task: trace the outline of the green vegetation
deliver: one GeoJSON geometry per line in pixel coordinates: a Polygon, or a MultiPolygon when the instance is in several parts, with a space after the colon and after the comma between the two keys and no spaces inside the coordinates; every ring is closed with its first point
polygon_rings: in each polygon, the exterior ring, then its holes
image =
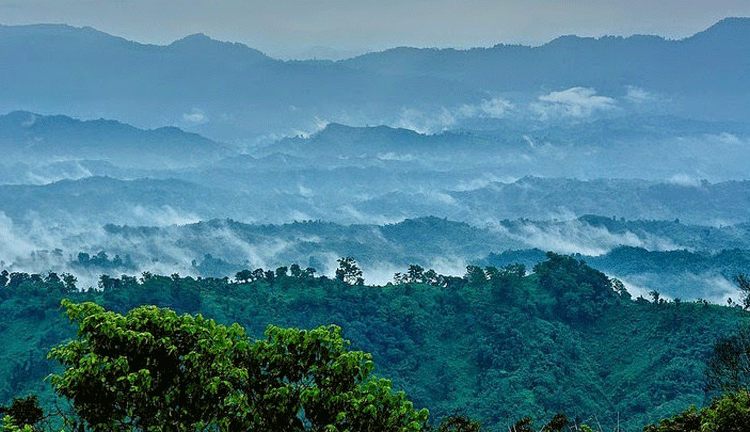
{"type": "Polygon", "coordinates": [[[0,407],[0,415],[7,416],[4,422],[8,427],[8,423],[16,427],[22,427],[26,425],[34,425],[42,421],[44,414],[43,410],[39,407],[37,397],[35,396],[29,396],[25,398],[14,398],[13,403],[8,407],[0,407]]]}
{"type": "Polygon", "coordinates": [[[724,396],[715,400],[707,407],[700,410],[692,406],[687,410],[670,418],[662,420],[657,424],[644,428],[644,432],[746,432],[750,424],[750,395],[747,388],[724,396]]]}
{"type": "Polygon", "coordinates": [[[103,270],[137,270],[129,255],[126,255],[124,261],[118,254],[110,260],[105,251],[101,251],[91,257],[88,253],[82,252],[78,253],[77,258],[72,264],[79,267],[85,268],[89,268],[91,267],[103,270]]]}
{"type": "Polygon", "coordinates": [[[56,392],[70,400],[74,411],[90,430],[108,432],[136,430],[145,431],[261,430],[280,431],[328,430],[333,431],[387,431],[415,432],[423,429],[428,415],[427,410],[416,411],[401,391],[393,394],[389,380],[373,378],[370,374],[373,367],[369,354],[348,351],[337,327],[322,327],[309,331],[269,326],[264,340],[252,340],[238,324],[226,327],[200,316],[178,315],[172,311],[149,306],[136,308],[124,316],[104,309],[93,303],[76,304],[63,300],[68,316],[78,327],[78,338],[52,350],[50,356],[66,366],[65,372],[50,377],[56,392]]]}
{"type": "Polygon", "coordinates": [[[711,355],[707,360],[705,387],[707,391],[728,392],[732,393],[750,388],[750,327],[749,323],[742,323],[733,334],[715,340],[711,355]]]}
{"type": "Polygon", "coordinates": [[[624,430],[632,431],[695,406],[708,404],[703,388],[705,362],[717,338],[731,334],[746,314],[743,310],[701,303],[635,300],[620,286],[573,257],[550,254],[531,273],[527,275],[524,266],[469,267],[463,277],[442,276],[414,265],[406,270],[399,283],[381,287],[353,285],[340,280],[314,276],[314,271],[293,264],[286,268],[237,272],[236,280],[155,275],[100,277],[98,290],[78,293],[73,279],[50,275],[8,274],[0,288],[0,341],[6,349],[0,360],[0,403],[9,403],[12,398],[37,393],[42,406],[49,407],[54,399],[43,379],[47,374],[63,372],[45,357],[50,348],[75,335],[75,329],[60,316],[59,305],[63,297],[77,303],[91,301],[121,315],[144,304],[171,308],[178,313],[200,313],[223,324],[239,323],[251,337],[261,337],[268,326],[313,329],[337,325],[356,350],[372,353],[377,375],[391,378],[395,390],[404,390],[416,406],[429,408],[433,425],[459,411],[488,430],[505,430],[527,414],[540,422],[550,422],[556,413],[565,413],[573,424],[600,424],[607,431],[619,423],[624,430]]]}

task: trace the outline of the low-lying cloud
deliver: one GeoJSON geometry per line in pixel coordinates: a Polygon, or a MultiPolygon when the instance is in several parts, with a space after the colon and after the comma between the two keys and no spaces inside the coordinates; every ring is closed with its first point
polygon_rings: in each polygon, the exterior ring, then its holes
{"type": "Polygon", "coordinates": [[[622,281],[628,291],[634,298],[639,296],[651,300],[651,291],[657,291],[662,299],[667,300],[680,299],[690,301],[702,300],[721,305],[728,305],[728,299],[732,298],[732,304],[736,304],[741,294],[733,283],[722,275],[708,273],[700,274],[685,272],[684,273],[672,274],[668,276],[669,281],[665,282],[666,275],[662,273],[643,273],[624,276],[610,275],[610,277],[616,277],[622,281]]]}
{"type": "Polygon", "coordinates": [[[395,127],[410,129],[423,134],[433,134],[443,132],[460,125],[461,121],[472,119],[499,119],[505,117],[514,110],[514,105],[506,99],[497,97],[489,99],[484,99],[475,104],[464,104],[452,107],[445,107],[432,111],[425,111],[413,108],[404,108],[401,112],[399,117],[393,125],[395,127]]]}
{"type": "Polygon", "coordinates": [[[701,179],[684,173],[679,173],[681,174],[676,174],[668,179],[668,183],[677,185],[682,186],[693,187],[697,187],[701,185],[701,179]]]}
{"type": "Polygon", "coordinates": [[[532,111],[536,112],[542,120],[547,120],[559,117],[587,118],[598,112],[612,110],[618,107],[615,99],[610,97],[598,95],[596,90],[592,88],[582,87],[574,87],[566,90],[552,92],[538,97],[538,101],[530,105],[532,111]]]}
{"type": "Polygon", "coordinates": [[[649,92],[642,88],[635,86],[627,86],[627,92],[625,98],[627,101],[638,104],[649,101],[654,99],[653,95],[649,92]]]}
{"type": "Polygon", "coordinates": [[[182,121],[194,125],[198,125],[203,124],[208,122],[209,120],[208,116],[202,110],[194,107],[190,113],[184,113],[182,116],[182,121]]]}
{"type": "Polygon", "coordinates": [[[595,227],[576,219],[570,221],[555,223],[542,223],[530,221],[510,229],[502,224],[496,225],[495,229],[511,239],[525,245],[529,248],[536,248],[566,254],[574,254],[578,253],[590,256],[599,256],[607,253],[616,247],[623,246],[641,247],[646,249],[656,251],[673,250],[681,248],[668,239],[650,235],[639,235],[633,232],[613,233],[604,227],[595,227]]]}
{"type": "Polygon", "coordinates": [[[162,206],[158,208],[147,208],[141,205],[137,205],[131,209],[134,223],[138,225],[149,226],[157,226],[182,225],[199,222],[201,220],[199,216],[195,214],[177,210],[167,205],[162,206]]]}

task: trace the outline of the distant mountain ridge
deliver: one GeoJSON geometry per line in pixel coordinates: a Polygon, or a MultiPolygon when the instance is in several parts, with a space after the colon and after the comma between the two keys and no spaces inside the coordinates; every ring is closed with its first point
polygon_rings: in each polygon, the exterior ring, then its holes
{"type": "Polygon", "coordinates": [[[705,31],[681,40],[668,40],[655,36],[603,37],[598,39],[564,36],[538,47],[500,45],[466,50],[398,48],[339,61],[279,61],[243,44],[216,41],[203,34],[195,34],[163,46],[136,43],[89,28],[78,28],[62,25],[0,26],[0,112],[21,109],[42,112],[56,112],[83,118],[107,117],[144,127],[174,124],[226,141],[247,139],[271,132],[306,130],[319,119],[354,124],[400,124],[405,114],[416,112],[426,116],[439,116],[451,107],[471,107],[502,94],[511,94],[534,101],[541,94],[578,87],[590,88],[609,97],[626,97],[630,88],[638,88],[642,95],[656,94],[668,103],[662,108],[675,114],[700,119],[749,121],[750,111],[745,95],[750,91],[750,18],[734,18],[721,21],[705,31]]]}
{"type": "Polygon", "coordinates": [[[41,115],[25,111],[16,111],[0,116],[0,139],[6,158],[14,158],[20,161],[38,163],[42,161],[81,160],[105,160],[119,166],[139,168],[177,168],[201,164],[224,157],[232,153],[228,146],[208,139],[197,134],[184,131],[176,127],[162,127],[150,130],[144,130],[113,120],[80,120],[62,115],[41,115]]]}
{"type": "Polygon", "coordinates": [[[316,166],[374,166],[389,170],[436,170],[441,172],[467,170],[463,174],[476,177],[482,175],[516,179],[528,175],[591,179],[611,176],[616,171],[618,177],[662,180],[675,178],[694,183],[700,179],[715,181],[750,178],[750,170],[744,161],[748,155],[746,143],[750,138],[750,123],[710,122],[643,114],[583,122],[533,123],[496,122],[497,129],[473,130],[451,130],[433,134],[418,133],[410,129],[385,126],[359,127],[331,123],[321,130],[308,136],[285,138],[254,150],[257,156],[281,153],[306,159],[316,166]],[[650,154],[645,160],[642,154],[650,154]]]}
{"type": "MultiPolygon", "coordinates": [[[[225,188],[210,171],[205,180],[198,182],[171,178],[123,180],[106,177],[90,177],[56,182],[44,185],[0,185],[0,211],[17,223],[28,222],[41,215],[47,217],[65,215],[60,220],[91,220],[100,225],[106,223],[131,224],[142,216],[129,213],[133,209],[168,209],[196,220],[222,218],[269,223],[281,223],[293,220],[326,220],[339,223],[371,223],[432,215],[481,226],[501,223],[504,219],[527,218],[538,220],[566,219],[589,214],[601,214],[636,219],[680,220],[684,223],[712,226],[722,226],[748,222],[747,204],[750,200],[750,181],[732,181],[692,186],[639,180],[607,179],[588,181],[526,177],[510,183],[492,182],[483,187],[465,191],[414,189],[360,196],[356,185],[342,184],[338,176],[319,189],[296,192],[273,188],[274,173],[250,175],[248,189],[225,188]]],[[[379,178],[365,178],[366,183],[376,183],[379,178]]],[[[377,170],[374,174],[366,171],[366,175],[383,175],[377,170]]],[[[355,167],[350,176],[359,171],[355,167]]]]}
{"type": "Polygon", "coordinates": [[[413,157],[420,156],[431,156],[421,152],[448,152],[456,156],[465,150],[477,151],[494,146],[490,140],[465,132],[446,132],[431,135],[419,133],[407,128],[396,128],[383,125],[378,126],[356,127],[335,123],[330,123],[323,129],[308,137],[285,138],[268,146],[265,152],[284,152],[311,157],[328,158],[393,158],[403,154],[409,154],[413,157]]]}
{"type": "Polygon", "coordinates": [[[21,109],[40,112],[54,112],[85,118],[105,116],[143,127],[153,127],[177,122],[200,131],[200,127],[234,131],[233,138],[246,138],[278,128],[287,129],[315,116],[327,117],[358,106],[373,105],[377,113],[394,102],[420,101],[428,103],[457,102],[467,97],[476,98],[482,95],[467,86],[452,84],[456,94],[447,98],[439,90],[447,85],[442,79],[394,79],[328,62],[285,62],[267,57],[259,51],[238,43],[219,42],[201,34],[189,36],[164,46],[139,44],[92,29],[50,24],[0,27],[0,80],[4,83],[0,93],[0,112],[21,109]],[[197,122],[190,116],[196,110],[207,114],[197,122]]]}
{"type": "Polygon", "coordinates": [[[538,90],[544,85],[563,88],[578,85],[588,85],[604,91],[622,91],[621,85],[637,85],[656,90],[669,91],[684,89],[686,84],[712,84],[716,90],[724,90],[738,81],[745,83],[748,60],[741,57],[750,50],[750,18],[728,18],[701,32],[682,40],[669,40],[656,36],[635,35],[630,37],[608,36],[596,38],[569,35],[559,37],[539,47],[500,44],[490,48],[477,48],[468,50],[400,48],[362,55],[342,62],[349,66],[364,70],[449,77],[461,81],[479,80],[482,85],[497,91],[538,90]],[[719,67],[723,78],[732,78],[730,82],[722,82],[718,76],[706,76],[705,70],[719,67]],[[738,76],[723,76],[727,69],[739,72],[738,76]],[[700,82],[694,82],[699,78],[705,78],[700,82]]]}
{"type": "Polygon", "coordinates": [[[746,45],[750,43],[748,33],[750,30],[750,17],[729,17],[721,20],[707,29],[682,40],[721,40],[726,41],[731,40],[735,40],[746,45]]]}

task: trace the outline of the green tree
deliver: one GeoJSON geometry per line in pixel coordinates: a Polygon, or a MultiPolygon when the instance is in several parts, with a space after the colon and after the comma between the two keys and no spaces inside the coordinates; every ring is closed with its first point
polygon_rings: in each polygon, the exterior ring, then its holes
{"type": "Polygon", "coordinates": [[[278,267],[275,271],[276,278],[280,279],[286,277],[288,277],[288,268],[285,266],[280,266],[282,267],[278,267]]]}
{"type": "Polygon", "coordinates": [[[273,285],[276,277],[276,273],[275,272],[271,270],[267,270],[266,272],[265,270],[264,276],[265,280],[270,284],[273,285]]]}
{"type": "Polygon", "coordinates": [[[702,416],[701,432],[747,432],[750,428],[750,395],[746,389],[725,396],[716,400],[708,407],[703,411],[702,416]]]}
{"type": "Polygon", "coordinates": [[[336,279],[350,285],[363,285],[364,283],[363,274],[353,257],[347,257],[338,259],[339,267],[335,272],[336,279]]]}
{"type": "MultiPolygon", "coordinates": [[[[705,378],[704,386],[706,391],[735,392],[742,389],[750,388],[750,323],[745,322],[739,325],[737,329],[733,334],[717,339],[714,343],[711,353],[706,361],[705,378]]],[[[746,274],[738,274],[734,278],[739,290],[744,293],[743,304],[746,310],[750,305],[750,280],[746,274]]]]}
{"type": "Polygon", "coordinates": [[[428,269],[424,274],[424,282],[430,285],[434,286],[438,284],[439,280],[439,276],[435,270],[431,269],[428,269]]]}
{"type": "Polygon", "coordinates": [[[290,265],[290,272],[291,276],[295,278],[299,278],[303,276],[303,271],[298,264],[294,263],[290,265]]]}
{"type": "Polygon", "coordinates": [[[418,265],[410,265],[408,269],[407,274],[408,282],[413,283],[424,283],[424,268],[418,265]]]}
{"type": "Polygon", "coordinates": [[[265,278],[265,272],[262,268],[258,268],[253,271],[252,272],[252,280],[250,281],[256,281],[261,280],[265,278]]]}
{"type": "Polygon", "coordinates": [[[77,289],[76,285],[77,279],[74,275],[67,273],[63,273],[62,276],[63,281],[65,286],[65,290],[68,292],[75,292],[77,289]]]}
{"type": "Polygon", "coordinates": [[[455,414],[457,415],[446,416],[441,422],[436,432],[483,432],[483,428],[479,422],[463,414],[455,414]]]}
{"type": "Polygon", "coordinates": [[[522,285],[522,281],[526,274],[526,269],[524,265],[516,263],[502,267],[501,269],[491,266],[487,267],[485,270],[487,277],[490,281],[491,290],[495,298],[499,300],[505,300],[511,298],[517,298],[521,297],[519,290],[522,285]]]}
{"type": "Polygon", "coordinates": [[[738,287],[739,290],[742,294],[742,306],[746,311],[750,306],[750,278],[745,274],[737,274],[733,278],[738,287]]]}
{"type": "Polygon", "coordinates": [[[546,252],[547,260],[537,264],[533,268],[539,279],[539,286],[552,295],[555,300],[556,306],[554,312],[562,319],[573,321],[589,321],[601,315],[602,311],[601,306],[605,303],[619,297],[613,290],[610,280],[605,274],[587,266],[585,262],[571,256],[561,255],[551,252],[546,252]]]}
{"type": "Polygon", "coordinates": [[[693,406],[684,412],[660,421],[655,425],[645,427],[643,432],[745,432],[750,429],[750,395],[746,389],[726,394],[720,398],[714,400],[708,407],[698,410],[693,406]]]}
{"type": "Polygon", "coordinates": [[[373,378],[371,355],[348,350],[337,326],[321,327],[310,331],[269,327],[263,340],[250,340],[239,325],[223,326],[199,316],[179,315],[170,310],[149,306],[133,309],[125,316],[107,311],[93,303],[78,304],[63,300],[68,316],[79,327],[77,339],[53,349],[49,356],[60,361],[66,368],[62,374],[52,376],[51,380],[56,392],[69,399],[74,410],[87,427],[96,432],[133,431],[197,431],[210,430],[231,431],[250,430],[273,431],[418,431],[426,428],[427,410],[415,410],[402,392],[394,393],[388,380],[373,378]]]}
{"type": "Polygon", "coordinates": [[[5,415],[9,416],[10,422],[15,426],[22,429],[26,424],[33,427],[43,419],[43,411],[39,405],[38,402],[37,396],[33,395],[25,398],[14,398],[12,404],[8,407],[0,407],[0,415],[5,415]]]}
{"type": "Polygon", "coordinates": [[[734,334],[717,339],[714,343],[711,353],[706,361],[705,378],[705,391],[717,390],[722,392],[735,391],[746,388],[750,385],[750,326],[742,323],[734,334]]]}
{"type": "MultiPolygon", "coordinates": [[[[620,280],[616,278],[612,278],[611,280],[613,291],[621,297],[627,299],[631,299],[632,297],[625,287],[624,283],[620,280]]],[[[675,302],[678,302],[679,299],[675,298],[675,302]]]]}
{"type": "Polygon", "coordinates": [[[235,281],[238,283],[248,283],[252,281],[253,279],[253,274],[250,270],[246,269],[240,271],[235,274],[235,281]]]}
{"type": "Polygon", "coordinates": [[[480,288],[484,286],[487,281],[487,277],[483,269],[480,267],[472,265],[466,266],[466,273],[464,277],[468,285],[474,288],[480,288]]]}

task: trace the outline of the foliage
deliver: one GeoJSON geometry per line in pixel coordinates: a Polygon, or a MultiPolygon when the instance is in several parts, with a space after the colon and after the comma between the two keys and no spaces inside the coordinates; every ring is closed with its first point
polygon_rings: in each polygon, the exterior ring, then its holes
{"type": "Polygon", "coordinates": [[[707,391],[733,392],[750,386],[750,324],[742,323],[733,334],[718,338],[714,343],[711,353],[706,362],[705,379],[705,387],[707,391]]]}
{"type": "Polygon", "coordinates": [[[615,294],[610,280],[602,273],[588,266],[582,261],[570,256],[556,254],[552,252],[547,252],[547,260],[534,266],[534,272],[539,276],[539,285],[552,295],[554,301],[555,313],[566,319],[588,321],[602,314],[601,302],[615,298],[615,294]]]}
{"type": "Polygon", "coordinates": [[[203,314],[223,324],[240,323],[252,337],[261,338],[269,322],[281,327],[311,328],[336,324],[355,349],[372,353],[377,374],[391,378],[394,390],[405,390],[417,406],[429,407],[434,424],[460,409],[490,430],[506,430],[512,419],[528,414],[545,423],[558,411],[589,422],[595,413],[605,430],[611,430],[620,415],[623,429],[631,431],[706,401],[702,387],[705,361],[717,337],[732,333],[747,313],[740,309],[687,301],[654,305],[646,301],[633,301],[614,285],[600,296],[581,295],[579,308],[593,312],[584,316],[558,311],[558,286],[574,286],[573,280],[601,282],[604,290],[606,281],[578,259],[545,264],[541,273],[526,274],[524,266],[484,267],[485,282],[470,286],[464,277],[439,275],[437,284],[404,283],[381,287],[359,287],[323,277],[296,277],[293,265],[278,279],[274,270],[254,269],[253,281],[154,275],[103,277],[100,290],[71,291],[43,275],[9,273],[5,285],[0,284],[0,311],[6,319],[0,320],[0,339],[5,351],[0,360],[0,403],[10,403],[12,396],[38,394],[41,406],[51,407],[53,396],[41,380],[50,373],[63,373],[61,367],[43,358],[50,347],[74,336],[75,331],[57,310],[63,296],[77,302],[93,301],[107,309],[123,314],[142,305],[169,307],[178,313],[203,314]],[[540,283],[545,270],[552,284],[540,283]]]}
{"type": "Polygon", "coordinates": [[[472,419],[465,415],[462,414],[458,415],[454,415],[446,417],[442,420],[436,432],[482,432],[483,429],[480,423],[476,420],[472,419]]]}
{"type": "Polygon", "coordinates": [[[0,407],[0,415],[5,415],[9,416],[10,422],[17,427],[22,428],[27,425],[34,426],[42,420],[44,414],[38,403],[37,396],[34,395],[23,398],[14,398],[10,407],[0,407]]]}
{"type": "Polygon", "coordinates": [[[742,294],[742,306],[746,309],[750,308],[750,277],[745,274],[738,274],[734,276],[734,280],[738,286],[739,290],[742,294]]]}
{"type": "Polygon", "coordinates": [[[338,259],[339,266],[335,273],[336,279],[344,283],[351,285],[357,285],[361,286],[364,285],[364,280],[362,276],[363,274],[353,257],[347,257],[338,259]]]}
{"type": "Polygon", "coordinates": [[[2,420],[2,426],[0,429],[0,431],[5,432],[36,432],[33,426],[27,424],[22,426],[19,426],[14,423],[11,416],[6,415],[2,420]]]}
{"type": "Polygon", "coordinates": [[[178,315],[171,310],[148,306],[136,308],[124,316],[104,309],[93,303],[78,304],[63,300],[68,316],[79,327],[78,338],[52,350],[49,356],[60,361],[66,368],[62,374],[53,375],[51,380],[57,393],[69,399],[73,408],[88,427],[95,431],[148,430],[258,430],[291,431],[315,430],[382,431],[419,431],[427,421],[427,410],[416,411],[402,392],[392,393],[390,381],[370,376],[373,365],[368,354],[358,351],[349,352],[337,326],[307,331],[270,326],[266,331],[266,340],[251,340],[238,324],[226,327],[200,316],[178,315]]]}
{"type": "Polygon", "coordinates": [[[136,266],[132,261],[130,255],[126,255],[124,261],[119,255],[115,255],[112,259],[109,258],[105,251],[101,251],[92,256],[84,252],[77,253],[77,260],[72,262],[73,265],[85,268],[89,268],[92,267],[104,270],[108,269],[109,270],[121,269],[126,270],[136,270],[136,266]]]}
{"type": "Polygon", "coordinates": [[[692,406],[687,410],[670,418],[662,420],[655,425],[645,427],[643,432],[746,432],[750,426],[750,394],[744,389],[739,391],[726,394],[722,397],[715,400],[706,408],[699,410],[692,406]]]}
{"type": "Polygon", "coordinates": [[[728,395],[719,399],[711,404],[708,408],[704,409],[703,415],[701,432],[740,432],[747,431],[750,426],[750,395],[746,389],[728,395]]]}
{"type": "Polygon", "coordinates": [[[570,422],[564,414],[558,413],[542,428],[542,432],[557,432],[561,431],[568,426],[570,422]]]}

